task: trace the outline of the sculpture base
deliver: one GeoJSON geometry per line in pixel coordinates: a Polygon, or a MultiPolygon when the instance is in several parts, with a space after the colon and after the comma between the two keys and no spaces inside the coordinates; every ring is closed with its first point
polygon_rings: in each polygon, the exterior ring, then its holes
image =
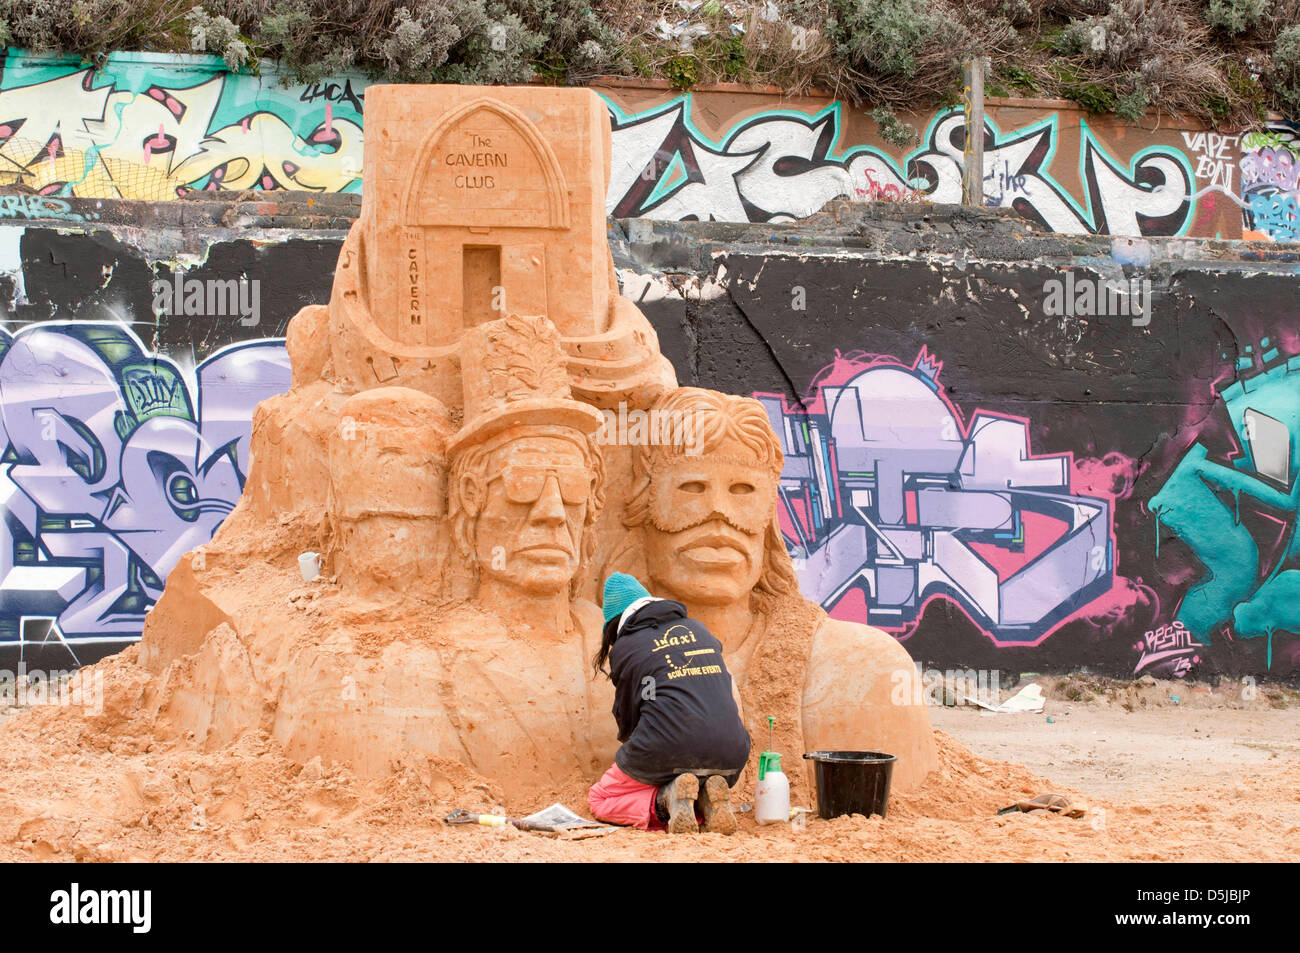
{"type": "Polygon", "coordinates": [[[156,732],[164,739],[188,736],[205,751],[223,747],[249,730],[265,730],[295,762],[341,762],[363,778],[386,775],[411,751],[461,763],[520,797],[597,776],[610,762],[618,745],[610,712],[614,695],[610,683],[586,679],[592,650],[579,627],[548,641],[513,636],[495,619],[468,604],[434,606],[415,595],[390,594],[384,601],[360,601],[326,579],[303,585],[292,557],[241,559],[236,569],[213,553],[205,570],[175,572],[148,623],[139,661],[158,676],[156,732]]]}

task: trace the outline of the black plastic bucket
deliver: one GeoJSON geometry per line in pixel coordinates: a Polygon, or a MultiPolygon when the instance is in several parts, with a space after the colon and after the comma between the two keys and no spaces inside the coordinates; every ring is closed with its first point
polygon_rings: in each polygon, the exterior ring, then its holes
{"type": "Polygon", "coordinates": [[[897,759],[894,755],[872,751],[823,751],[806,752],[803,758],[814,761],[819,815],[825,819],[852,814],[886,816],[893,766],[897,759]]]}

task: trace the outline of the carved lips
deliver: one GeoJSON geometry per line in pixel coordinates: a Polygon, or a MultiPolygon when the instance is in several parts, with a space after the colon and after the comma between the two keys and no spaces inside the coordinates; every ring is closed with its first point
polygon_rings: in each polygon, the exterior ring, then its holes
{"type": "Polygon", "coordinates": [[[719,521],[713,521],[705,526],[708,530],[700,535],[689,529],[680,535],[687,536],[687,541],[676,548],[682,558],[704,570],[728,569],[742,565],[749,560],[751,544],[737,532],[729,530],[721,530],[714,528],[719,521]]]}

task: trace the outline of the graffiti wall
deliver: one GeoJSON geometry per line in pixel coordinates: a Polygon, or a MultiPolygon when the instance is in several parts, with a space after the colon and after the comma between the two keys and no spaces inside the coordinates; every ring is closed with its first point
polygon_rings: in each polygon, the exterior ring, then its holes
{"type": "Polygon", "coordinates": [[[239,498],[248,468],[252,413],[259,401],[288,389],[290,369],[282,338],[287,322],[301,305],[326,298],[339,243],[286,236],[271,242],[235,238],[209,245],[201,262],[161,261],[110,234],[36,225],[0,227],[0,496],[0,668],[86,665],[138,639],[145,614],[160,595],[167,575],[183,555],[208,540],[239,498]]]}
{"type": "MultiPolygon", "coordinates": [[[[1300,501],[1300,340],[1296,332],[1297,251],[1281,252],[1276,260],[1196,261],[1209,246],[1184,239],[1144,242],[1084,239],[1067,258],[1045,258],[984,224],[928,255],[908,250],[906,219],[896,233],[879,226],[880,252],[850,252],[809,234],[795,252],[751,246],[723,252],[698,232],[709,274],[682,281],[692,233],[670,224],[633,230],[625,282],[653,320],[684,381],[752,395],[764,404],[786,454],[777,515],[804,592],[837,618],[868,622],[893,633],[926,665],[1024,672],[1079,670],[1118,676],[1300,678],[1300,575],[1295,528],[1300,501]],[[990,261],[1002,247],[1018,249],[1020,261],[990,261]],[[964,260],[978,246],[988,258],[964,260]]],[[[954,217],[934,227],[961,233],[954,217]]]]}
{"type": "MultiPolygon", "coordinates": [[[[114,53],[98,71],[77,60],[8,50],[0,63],[0,182],[53,198],[72,196],[167,200],[204,190],[281,189],[328,193],[360,190],[365,78],[345,74],[312,84],[294,84],[268,62],[256,74],[230,74],[216,57],[114,53]]],[[[613,140],[608,209],[616,217],[778,223],[810,216],[830,200],[959,203],[964,136],[960,110],[949,108],[900,116],[914,130],[915,142],[905,148],[888,143],[865,111],[831,99],[718,90],[679,94],[658,83],[596,86],[609,105],[613,140]]],[[[1139,127],[1087,114],[1063,101],[989,100],[984,132],[986,205],[1010,208],[1039,225],[1067,234],[1287,239],[1296,235],[1296,126],[1279,121],[1254,134],[1186,127],[1153,118],[1139,127]]]]}
{"type": "Polygon", "coordinates": [[[940,379],[943,365],[923,348],[910,365],[890,357],[853,353],[841,357],[817,378],[812,396],[797,410],[782,395],[760,396],[784,445],[785,467],[780,489],[781,525],[799,570],[801,590],[838,617],[904,632],[920,618],[930,599],[946,598],[996,644],[1035,644],[1112,585],[1114,564],[1111,515],[1114,495],[1090,496],[1076,490],[1072,454],[1033,455],[1029,420],[979,411],[967,416],[947,397],[940,379]]]}
{"type": "Polygon", "coordinates": [[[306,85],[280,85],[281,75],[272,67],[259,76],[230,74],[216,57],[113,53],[100,71],[85,68],[77,58],[42,56],[7,50],[0,75],[0,184],[20,185],[43,195],[172,200],[199,189],[293,189],[311,191],[355,191],[360,187],[362,83],[350,77],[306,85]]]}
{"type": "MultiPolygon", "coordinates": [[[[730,117],[731,125],[711,136],[692,120],[698,96],[682,95],[665,104],[627,113],[612,101],[615,158],[607,209],[616,217],[787,222],[813,214],[832,198],[960,204],[965,131],[960,108],[941,110],[930,117],[912,116],[922,133],[917,148],[903,154],[880,143],[877,129],[859,129],[849,142],[868,140],[867,144],[846,145],[851,110],[842,103],[796,109],[765,109],[749,116],[741,109],[730,117]]],[[[1003,120],[988,118],[985,125],[985,205],[1008,207],[1052,231],[1072,234],[1175,235],[1187,233],[1194,224],[1196,176],[1188,155],[1174,144],[1152,144],[1128,155],[1104,143],[1081,113],[1008,109],[1003,120]]],[[[875,125],[860,116],[857,125],[875,125]]]]}
{"type": "Polygon", "coordinates": [[[1241,183],[1245,221],[1244,237],[1290,242],[1300,240],[1300,124],[1278,121],[1268,123],[1265,131],[1247,134],[1243,139],[1243,155],[1241,161],[1241,183]]]}
{"type": "MultiPolygon", "coordinates": [[[[1299,247],[1278,242],[1235,246],[1190,238],[1076,236],[1067,244],[1009,218],[903,203],[844,226],[823,219],[797,227],[613,220],[610,244],[623,289],[649,317],[682,382],[756,397],[765,407],[786,455],[777,515],[803,589],[833,616],[874,624],[896,635],[924,665],[1018,672],[1086,671],[1116,676],[1300,677],[1300,478],[1299,247]]],[[[320,227],[286,227],[291,200],[138,203],[23,195],[0,228],[0,666],[85,664],[132,642],[176,562],[211,535],[238,498],[248,469],[248,436],[256,403],[288,386],[284,327],[302,305],[326,301],[351,199],[340,196],[320,227]]],[[[1258,171],[1287,165],[1292,154],[1281,129],[1247,141],[1256,163],[1232,167],[1232,187],[1275,201],[1290,180],[1258,171]]],[[[1074,214],[1117,216],[1114,205],[1064,205],[1074,214]]]]}
{"type": "Polygon", "coordinates": [[[5,516],[0,532],[0,639],[43,642],[53,637],[63,640],[75,662],[77,644],[135,640],[142,630],[144,615],[161,594],[164,580],[183,554],[205,543],[238,501],[248,464],[248,442],[252,412],[260,400],[289,389],[288,358],[280,341],[226,347],[194,367],[192,384],[174,361],[148,350],[127,326],[86,322],[51,323],[31,325],[0,339],[0,440],[8,445],[0,464],[0,502],[5,516]]]}
{"type": "Polygon", "coordinates": [[[1226,379],[1215,384],[1217,423],[1226,424],[1228,451],[1215,450],[1210,435],[1193,426],[1193,442],[1147,505],[1157,524],[1157,544],[1163,530],[1184,544],[1204,570],[1181,596],[1172,622],[1205,647],[1232,638],[1264,642],[1266,663],[1272,662],[1275,635],[1300,632],[1300,568],[1295,561],[1300,552],[1295,530],[1300,491],[1296,470],[1300,440],[1300,358],[1291,339],[1282,348],[1267,337],[1243,347],[1226,379]]]}

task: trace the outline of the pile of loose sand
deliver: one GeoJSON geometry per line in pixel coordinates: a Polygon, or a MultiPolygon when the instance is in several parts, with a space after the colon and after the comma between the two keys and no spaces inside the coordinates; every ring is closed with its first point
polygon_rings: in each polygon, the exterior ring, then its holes
{"type": "MultiPolygon", "coordinates": [[[[745,814],[738,835],[678,836],[622,830],[603,837],[572,841],[505,828],[448,827],[439,820],[454,808],[526,814],[550,802],[512,803],[506,791],[460,764],[410,753],[387,778],[366,781],[333,764],[293,764],[267,736],[251,732],[217,751],[199,752],[189,740],[159,741],[154,735],[148,708],[155,681],[135,663],[135,648],[93,667],[104,679],[104,709],[93,716],[75,708],[36,707],[0,720],[0,860],[518,860],[1253,860],[1282,859],[1300,835],[1300,765],[1291,761],[1238,780],[1229,796],[1219,783],[1159,794],[1143,804],[1110,803],[1067,788],[1063,793],[1090,802],[1091,814],[1079,821],[1040,813],[996,816],[997,809],[1024,796],[1061,788],[1018,765],[979,758],[946,734],[938,733],[942,769],[920,791],[892,798],[888,818],[812,819],[803,833],[784,825],[760,828],[745,814]]],[[[548,795],[587,815],[584,778],[548,795]]]]}

